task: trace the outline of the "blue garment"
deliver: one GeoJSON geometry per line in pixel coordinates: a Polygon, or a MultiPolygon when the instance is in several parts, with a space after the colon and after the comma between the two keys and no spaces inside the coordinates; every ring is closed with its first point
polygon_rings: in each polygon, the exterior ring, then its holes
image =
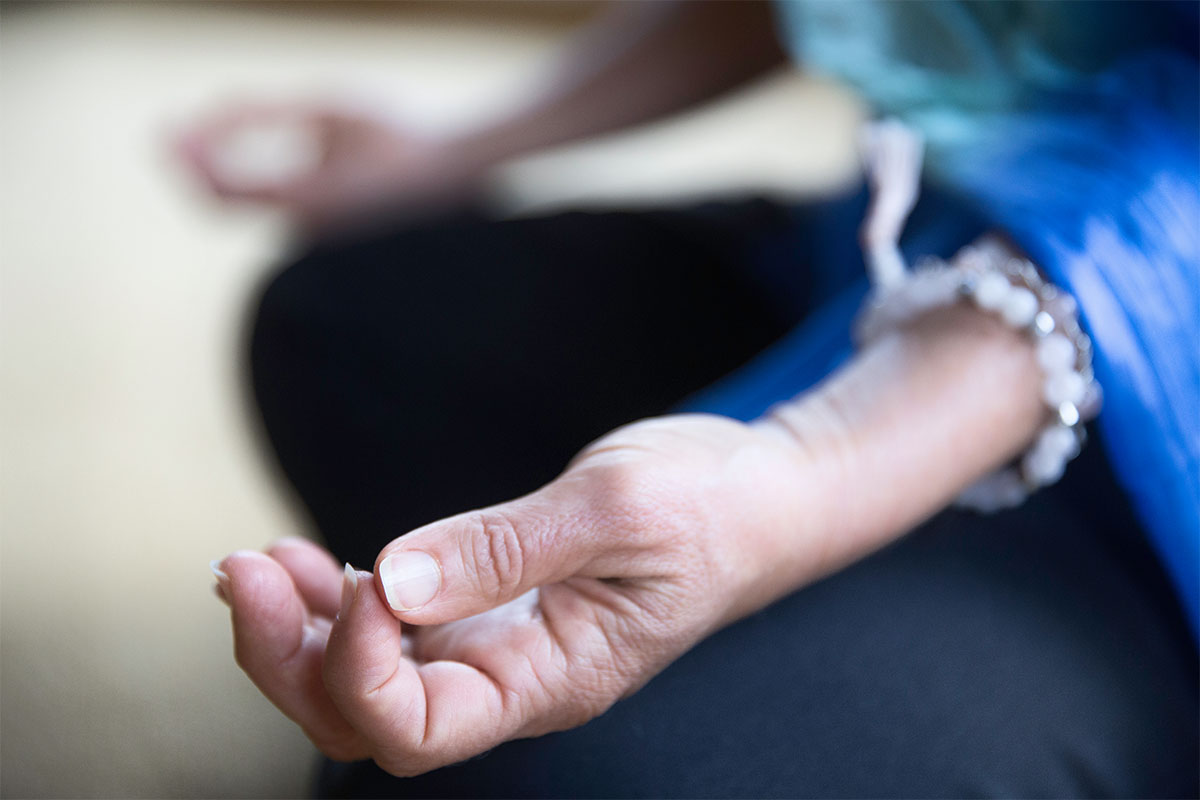
{"type": "MultiPolygon", "coordinates": [[[[967,198],[992,226],[1009,234],[1055,283],[1073,293],[1080,302],[1082,321],[1096,343],[1095,372],[1106,394],[1099,422],[1111,461],[1179,592],[1194,632],[1200,637],[1200,92],[1198,4],[1186,3],[998,2],[799,0],[778,6],[785,42],[804,66],[840,77],[858,88],[878,109],[918,127],[928,137],[930,177],[967,198]]],[[[867,286],[860,280],[832,298],[823,310],[759,360],[693,401],[690,407],[748,419],[816,382],[849,355],[849,323],[867,286]]],[[[948,255],[946,242],[923,242],[924,251],[948,255]]]]}

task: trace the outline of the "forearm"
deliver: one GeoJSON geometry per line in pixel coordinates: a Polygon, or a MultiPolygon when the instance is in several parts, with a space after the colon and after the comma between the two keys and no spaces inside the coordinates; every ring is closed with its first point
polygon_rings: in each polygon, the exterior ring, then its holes
{"type": "Polygon", "coordinates": [[[606,17],[572,41],[553,70],[553,79],[532,100],[506,117],[463,136],[456,144],[465,157],[482,167],[549,146],[606,133],[680,111],[744,83],[783,61],[784,54],[774,35],[769,4],[756,0],[743,2],[635,2],[618,4],[606,17]]]}
{"type": "Polygon", "coordinates": [[[1040,375],[1031,341],[998,320],[964,304],[936,311],[877,341],[814,390],[773,410],[754,425],[797,448],[795,489],[782,499],[787,526],[760,529],[757,538],[762,589],[751,593],[749,609],[828,574],[888,544],[951,502],[966,486],[1019,453],[1033,437],[1045,413],[1040,397],[1040,375]]]}

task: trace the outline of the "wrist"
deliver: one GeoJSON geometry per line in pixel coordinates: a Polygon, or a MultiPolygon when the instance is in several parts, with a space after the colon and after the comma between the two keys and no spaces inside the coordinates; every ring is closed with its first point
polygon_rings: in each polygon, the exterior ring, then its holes
{"type": "Polygon", "coordinates": [[[819,578],[883,545],[940,510],[973,481],[1015,456],[1032,439],[1045,413],[1039,397],[1040,377],[1032,343],[990,316],[968,306],[952,306],[934,311],[872,343],[841,370],[810,392],[769,412],[756,426],[792,441],[801,455],[807,488],[801,493],[807,540],[783,543],[797,585],[819,578]]]}

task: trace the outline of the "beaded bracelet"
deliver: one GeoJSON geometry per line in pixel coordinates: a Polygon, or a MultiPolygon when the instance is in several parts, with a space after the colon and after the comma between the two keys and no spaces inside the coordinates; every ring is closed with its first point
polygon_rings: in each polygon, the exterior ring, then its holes
{"type": "Polygon", "coordinates": [[[892,120],[869,127],[862,138],[873,191],[872,205],[863,227],[864,249],[874,288],[856,322],[855,338],[863,344],[932,310],[967,299],[983,310],[998,314],[1005,323],[1035,339],[1037,361],[1043,373],[1042,399],[1048,408],[1047,421],[1017,464],[990,474],[964,490],[956,504],[986,512],[1020,505],[1033,490],[1056,482],[1087,439],[1083,425],[1098,414],[1103,396],[1093,373],[1091,341],[1079,326],[1077,305],[1073,297],[1044,280],[1030,261],[1013,256],[997,239],[985,239],[960,251],[951,263],[931,257],[923,258],[910,272],[898,250],[898,237],[915,200],[919,184],[921,142],[912,131],[892,120]]]}
{"type": "Polygon", "coordinates": [[[998,314],[1005,323],[1035,338],[1037,361],[1043,372],[1042,399],[1050,411],[1047,422],[1016,467],[1000,470],[971,485],[958,499],[958,504],[985,512],[1020,505],[1031,491],[1056,482],[1087,439],[1083,425],[1098,413],[1101,401],[1100,387],[1091,370],[1091,342],[1079,326],[1074,299],[1042,279],[1029,261],[1009,256],[999,242],[988,239],[959,252],[951,265],[939,259],[923,258],[904,281],[871,296],[856,322],[856,339],[863,344],[934,309],[968,299],[980,309],[998,314]]]}

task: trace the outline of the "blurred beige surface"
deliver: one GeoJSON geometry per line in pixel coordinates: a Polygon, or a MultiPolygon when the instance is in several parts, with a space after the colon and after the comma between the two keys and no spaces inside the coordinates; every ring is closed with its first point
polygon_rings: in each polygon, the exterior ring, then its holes
{"type": "MultiPolygon", "coordinates": [[[[205,201],[172,163],[163,140],[173,124],[232,95],[295,94],[347,87],[403,102],[435,123],[452,124],[500,105],[584,14],[441,4],[397,5],[0,4],[0,705],[0,794],[6,796],[300,796],[307,792],[313,754],[301,735],[256,692],[232,662],[226,612],[211,595],[208,560],[303,529],[304,520],[270,470],[245,403],[239,372],[241,327],[252,290],[283,247],[280,222],[266,213],[220,209],[205,201]]],[[[527,213],[579,202],[627,203],[698,194],[808,191],[845,180],[854,170],[847,137],[858,107],[833,88],[785,74],[708,112],[632,135],[539,157],[505,171],[502,187],[514,210],[527,213]]]]}

